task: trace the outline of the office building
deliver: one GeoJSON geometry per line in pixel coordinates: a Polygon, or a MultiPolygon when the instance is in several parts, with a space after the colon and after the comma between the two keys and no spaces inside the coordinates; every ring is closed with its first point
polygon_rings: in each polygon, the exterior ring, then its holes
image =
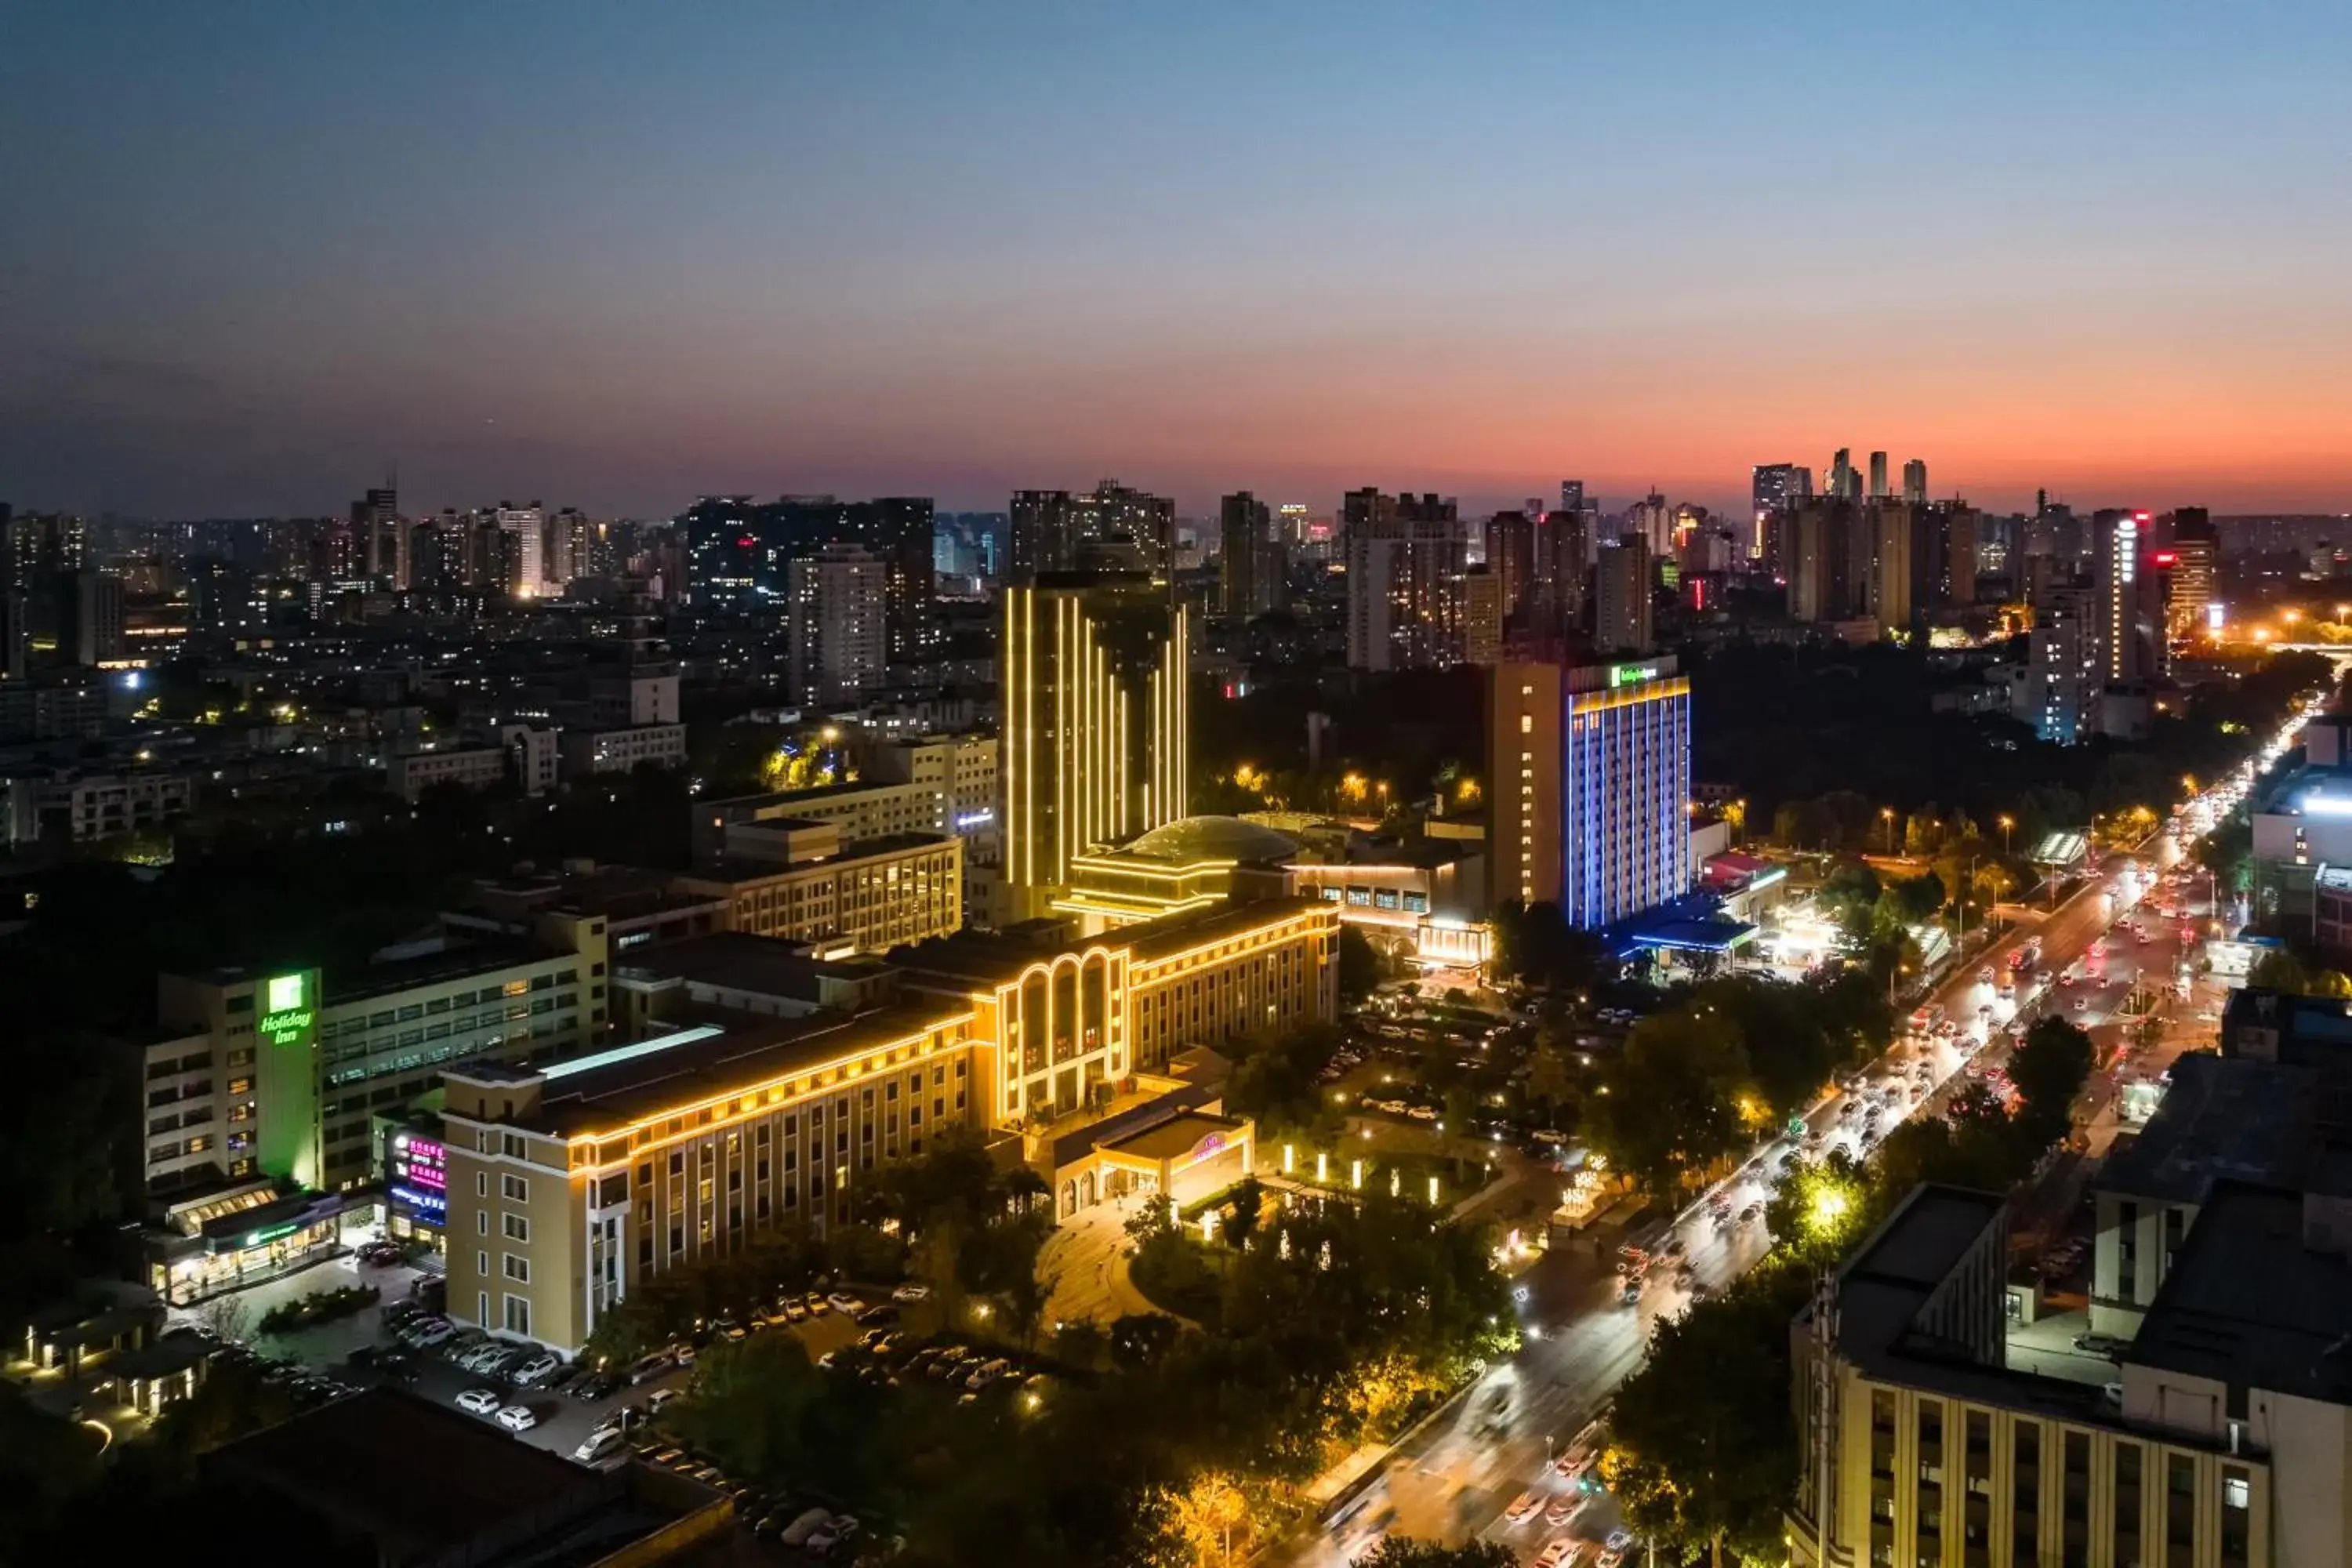
{"type": "Polygon", "coordinates": [[[1342,524],[1348,614],[1348,663],[1350,668],[1376,671],[1445,668],[1462,660],[1462,578],[1466,569],[1466,542],[1454,502],[1433,494],[1389,496],[1369,488],[1346,494],[1342,524]]]}
{"type": "Polygon", "coordinates": [[[2169,542],[2173,560],[2170,599],[2167,619],[2167,634],[2176,644],[2209,636],[2213,628],[2212,616],[2217,606],[2218,538],[2206,508],[2179,508],[2173,514],[2169,542]]]}
{"type": "Polygon", "coordinates": [[[859,544],[828,543],[790,563],[788,574],[789,677],[795,700],[814,705],[851,703],[887,682],[889,649],[887,620],[887,569],[885,562],[859,544]]]}
{"type": "Polygon", "coordinates": [[[1803,1464],[1787,1523],[1791,1563],[2174,1565],[2189,1568],[2251,1568],[2352,1561],[2352,1530],[2343,1506],[2352,1384],[2335,1354],[2352,1313],[2352,1279],[2332,1198],[2222,1183],[2189,1232],[2151,1310],[2116,1366],[2093,1356],[2038,1353],[2034,1372],[2011,1363],[2008,1221],[2000,1197],[1949,1188],[1920,1187],[1862,1246],[1791,1328],[1803,1464]]]}
{"type": "Polygon", "coordinates": [[[1654,573],[1648,540],[1641,533],[1630,531],[1612,544],[1605,544],[1594,553],[1594,647],[1605,654],[1645,654],[1654,645],[1654,607],[1652,587],[1654,573]]]}
{"type": "Polygon", "coordinates": [[[962,924],[962,841],[954,836],[925,832],[850,840],[834,825],[793,818],[779,818],[728,829],[726,855],[674,879],[672,890],[694,898],[719,900],[726,907],[723,930],[873,952],[957,931],[962,924]]]}
{"type": "Polygon", "coordinates": [[[1517,625],[1526,619],[1537,602],[1537,552],[1539,540],[1549,540],[1545,513],[1507,510],[1494,514],[1485,525],[1484,566],[1495,578],[1495,590],[1502,620],[1517,625]]]}
{"type": "Polygon", "coordinates": [[[1926,505],[1927,500],[1927,466],[1924,459],[1915,458],[1906,461],[1904,467],[1902,498],[1906,504],[1916,507],[1926,505]]]}
{"type": "Polygon", "coordinates": [[[58,633],[58,652],[60,659],[87,668],[117,665],[126,659],[122,578],[110,573],[84,568],[58,580],[58,591],[62,618],[58,633]]]}
{"type": "Polygon", "coordinates": [[[1053,575],[1005,590],[1000,662],[1003,672],[1002,767],[1004,876],[1013,920],[1039,913],[1066,876],[1071,856],[1097,844],[1118,842],[1185,815],[1189,762],[1189,631],[1187,613],[1144,573],[1053,575]]]}
{"type": "Polygon", "coordinates": [[[1867,500],[1879,501],[1889,499],[1888,485],[1888,460],[1886,451],[1876,450],[1869,455],[1867,500]]]}
{"type": "Polygon", "coordinates": [[[120,773],[64,767],[16,769],[0,780],[0,845],[88,843],[126,834],[154,831],[194,809],[198,780],[193,772],[152,768],[120,773]]]}
{"type": "Polygon", "coordinates": [[[1320,901],[1266,900],[1150,922],[1073,946],[968,932],[894,953],[899,999],[854,1016],[787,1018],[685,1006],[647,1038],[539,1070],[483,1067],[447,1076],[448,1310],[453,1317],[574,1352],[614,1303],[659,1273],[740,1253],[781,1227],[804,1224],[822,1233],[851,1219],[856,1195],[885,1162],[917,1154],[950,1127],[1010,1134],[1051,1119],[1055,1134],[1024,1141],[1024,1156],[1052,1184],[1062,1214],[1134,1190],[1193,1200],[1248,1173],[1250,1124],[1217,1116],[1213,1086],[1181,1081],[1180,1055],[1198,1044],[1336,1017],[1338,914],[1320,901]],[[1115,1093],[1130,1108],[1091,1126],[1070,1122],[1115,1093]],[[1139,1135],[1164,1149],[1119,1143],[1139,1135]]]}
{"type": "Polygon", "coordinates": [[[1286,551],[1274,536],[1271,510],[1250,492],[1243,491],[1223,497],[1220,510],[1221,606],[1225,616],[1244,620],[1281,607],[1286,599],[1284,563],[1286,551]]]}
{"type": "Polygon", "coordinates": [[[411,586],[412,567],[410,531],[399,514],[396,487],[387,483],[384,487],[371,488],[350,507],[350,526],[357,561],[338,565],[357,564],[360,575],[369,577],[401,591],[411,586]]]}
{"type": "Polygon", "coordinates": [[[1585,483],[1580,479],[1562,479],[1559,489],[1559,510],[1573,513],[1582,511],[1586,506],[1585,483]]]}
{"type": "Polygon", "coordinates": [[[1689,686],[1668,658],[1569,668],[1545,664],[1502,663],[1489,678],[1487,707],[1491,891],[1497,900],[1557,903],[1571,925],[1597,930],[1655,908],[1689,891],[1688,808],[1691,794],[1689,686]]]}
{"type": "Polygon", "coordinates": [[[685,726],[674,723],[599,729],[575,729],[560,731],[559,751],[563,773],[575,777],[614,773],[627,773],[643,765],[667,768],[683,766],[688,755],[685,726]]]}

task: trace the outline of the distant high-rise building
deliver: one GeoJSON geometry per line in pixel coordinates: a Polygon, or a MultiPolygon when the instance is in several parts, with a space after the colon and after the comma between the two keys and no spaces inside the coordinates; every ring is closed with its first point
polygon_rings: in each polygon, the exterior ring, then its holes
{"type": "Polygon", "coordinates": [[[1022,490],[1014,492],[1010,510],[1009,582],[1026,583],[1043,574],[1073,570],[1091,563],[1139,568],[1165,582],[1176,560],[1173,500],[1130,489],[1107,478],[1091,492],[1075,495],[1062,490],[1022,490]]]}
{"type": "Polygon", "coordinates": [[[1303,503],[1293,502],[1280,505],[1276,519],[1276,540],[1288,552],[1297,552],[1309,542],[1310,510],[1303,503]]]}
{"type": "Polygon", "coordinates": [[[1579,626],[1583,618],[1595,548],[1594,512],[1590,507],[1578,510],[1561,510],[1547,513],[1537,534],[1533,552],[1533,574],[1524,617],[1530,627],[1547,635],[1555,635],[1579,626]]]}
{"type": "Polygon", "coordinates": [[[1670,558],[1674,549],[1677,513],[1663,495],[1654,490],[1630,508],[1623,532],[1640,534],[1653,561],[1670,558]]]}
{"type": "Polygon", "coordinates": [[[1597,551],[1594,573],[1594,646],[1604,654],[1643,655],[1654,645],[1652,589],[1654,573],[1648,540],[1643,533],[1630,531],[1597,551]]]}
{"type": "Polygon", "coordinates": [[[1843,500],[1857,500],[1860,496],[1859,478],[1852,465],[1850,448],[1840,447],[1834,453],[1832,464],[1825,477],[1823,492],[1828,498],[1843,500]]]}
{"type": "Polygon", "coordinates": [[[1095,845],[1118,843],[1186,815],[1189,772],[1189,665],[1187,613],[1145,572],[1047,575],[1004,590],[1000,660],[1003,709],[1000,786],[1009,918],[1042,915],[1067,878],[1070,858],[1095,845]]]}
{"type": "Polygon", "coordinates": [[[1585,483],[1580,479],[1562,479],[1559,489],[1561,510],[1572,513],[1583,511],[1586,505],[1585,483]]]}
{"type": "Polygon", "coordinates": [[[544,507],[538,500],[520,508],[501,500],[494,514],[496,527],[507,539],[501,542],[503,552],[514,563],[507,584],[509,592],[517,598],[537,597],[544,589],[543,563],[546,516],[544,507]]]}
{"type": "Polygon", "coordinates": [[[1899,501],[1884,500],[1864,512],[1876,527],[1876,545],[1870,581],[1870,608],[1883,633],[1909,629],[1914,616],[1914,509],[1899,501]]]}
{"type": "Polygon", "coordinates": [[[1489,565],[1470,567],[1465,574],[1463,595],[1463,639],[1465,662],[1482,667],[1494,665],[1501,656],[1505,614],[1500,579],[1489,565]]]}
{"type": "Polygon", "coordinates": [[[1748,549],[1751,559],[1763,560],[1767,555],[1770,519],[1786,512],[1797,502],[1811,494],[1811,471],[1804,465],[1783,462],[1754,466],[1751,476],[1751,516],[1753,526],[1748,549]]]}
{"type": "Polygon", "coordinates": [[[363,558],[363,574],[402,591],[411,586],[412,568],[409,533],[399,516],[396,487],[389,484],[366,489],[362,499],[351,504],[351,528],[363,558]]]}
{"type": "Polygon", "coordinates": [[[2189,507],[2177,509],[2172,517],[2171,549],[2174,558],[2167,632],[2174,641],[2185,641],[2208,635],[2216,586],[2218,539],[2206,508],[2189,507]]]}
{"type": "Polygon", "coordinates": [[[2168,663],[2161,583],[2149,577],[2145,545],[2151,519],[2147,512],[2101,511],[2095,524],[2098,544],[2093,575],[2095,604],[2095,631],[2102,675],[2109,686],[2143,682],[2163,676],[2168,663]]]}
{"type": "Polygon", "coordinates": [[[1484,563],[1496,579],[1496,597],[1503,618],[1507,621],[1522,620],[1531,607],[1538,576],[1536,558],[1538,540],[1544,532],[1541,512],[1532,517],[1523,510],[1496,512],[1485,526],[1484,563]]]}
{"type": "Polygon", "coordinates": [[[2012,715],[2033,727],[2039,739],[2059,744],[2073,744],[2087,740],[2097,729],[2102,681],[2094,596],[2089,590],[2072,586],[2045,588],[2035,606],[2027,666],[2012,715]]]}
{"type": "Polygon", "coordinates": [[[1273,539],[1271,509],[1247,490],[1222,497],[1220,510],[1221,605],[1225,615],[1238,619],[1262,615],[1280,605],[1284,595],[1283,548],[1273,539]]]}
{"type": "Polygon", "coordinates": [[[1903,472],[1903,500],[1913,506],[1926,505],[1927,498],[1927,466],[1924,459],[1915,458],[1906,461],[1903,472]]]}
{"type": "MultiPolygon", "coordinates": [[[[1789,615],[1800,622],[1833,622],[1846,620],[1854,614],[1857,584],[1867,584],[1867,575],[1857,578],[1853,569],[1855,552],[1852,536],[1864,531],[1858,503],[1832,495],[1809,499],[1796,505],[1790,524],[1787,571],[1789,615]]],[[[1863,552],[1867,559],[1873,552],[1865,546],[1863,552]]]]}
{"type": "Polygon", "coordinates": [[[1555,902],[1571,925],[1597,930],[1668,902],[1689,890],[1690,706],[1688,682],[1666,658],[1570,668],[1549,663],[1499,663],[1487,679],[1487,712],[1491,889],[1497,901],[1555,902]]]}
{"type": "Polygon", "coordinates": [[[1867,500],[1877,500],[1888,499],[1888,456],[1885,450],[1872,451],[1869,457],[1869,477],[1867,500]]]}
{"type": "Polygon", "coordinates": [[[67,574],[60,584],[61,604],[68,619],[59,637],[59,654],[79,666],[93,668],[120,662],[126,656],[122,579],[109,573],[88,568],[67,574]]]}
{"type": "Polygon", "coordinates": [[[789,674],[798,701],[819,703],[852,702],[887,680],[887,563],[861,545],[830,542],[789,563],[789,674]]]}
{"type": "Polygon", "coordinates": [[[1369,487],[1345,495],[1342,531],[1348,609],[1348,662],[1350,668],[1371,670],[1443,668],[1461,661],[1462,578],[1465,570],[1465,542],[1454,502],[1433,494],[1389,496],[1369,487]]]}

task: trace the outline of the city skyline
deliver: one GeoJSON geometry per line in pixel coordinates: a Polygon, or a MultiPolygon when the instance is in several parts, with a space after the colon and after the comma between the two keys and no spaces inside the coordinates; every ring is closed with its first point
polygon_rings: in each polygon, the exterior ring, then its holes
{"type": "Polygon", "coordinates": [[[13,29],[0,129],[45,153],[0,171],[17,242],[0,345],[0,492],[19,505],[171,516],[328,513],[393,462],[420,505],[535,495],[617,516],[670,516],[700,493],[930,494],[947,510],[1001,510],[1013,489],[1120,478],[1205,519],[1235,489],[1325,508],[1361,484],[1440,491],[1475,513],[1581,477],[1602,496],[1664,492],[1736,511],[1754,463],[1823,465],[1837,447],[1927,459],[1935,493],[2017,510],[2042,487],[2083,504],[2316,512],[2352,508],[2352,324],[2338,299],[2352,229],[2323,201],[2347,139],[2319,110],[2352,51],[2352,18],[2314,5],[2234,17],[1997,5],[1933,21],[1841,5],[1790,17],[1364,11],[1145,17],[920,8],[877,15],[638,16],[543,6],[478,17],[251,10],[226,17],[128,5],[106,17],[37,6],[13,29]]]}

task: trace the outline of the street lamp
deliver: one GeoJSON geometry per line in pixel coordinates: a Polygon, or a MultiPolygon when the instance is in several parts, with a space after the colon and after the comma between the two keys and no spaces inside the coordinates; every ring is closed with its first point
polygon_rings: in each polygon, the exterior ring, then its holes
{"type": "Polygon", "coordinates": [[[1890,857],[1893,852],[1892,842],[1895,814],[1892,808],[1881,807],[1880,815],[1885,827],[1886,852],[1890,857]]]}
{"type": "Polygon", "coordinates": [[[1997,819],[2004,836],[2004,858],[2011,854],[2011,835],[2014,826],[2013,818],[2007,815],[2002,815],[1997,819]]]}

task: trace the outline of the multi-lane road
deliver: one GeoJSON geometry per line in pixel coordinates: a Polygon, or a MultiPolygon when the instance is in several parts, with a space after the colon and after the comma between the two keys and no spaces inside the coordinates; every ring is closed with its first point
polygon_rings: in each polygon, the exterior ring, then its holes
{"type": "MultiPolygon", "coordinates": [[[[1515,1498],[1531,1488],[1547,1497],[1566,1489],[1548,1460],[1641,1364],[1652,1330],[1661,1317],[1686,1310],[1691,1284],[1717,1290],[1754,1265],[1770,1244],[1760,1223],[1735,1217],[1768,1194],[1766,1178],[1790,1145],[1778,1141],[1761,1150],[1723,1185],[1734,1223],[1719,1226],[1704,1200],[1677,1216],[1670,1233],[1689,1266],[1686,1284],[1670,1266],[1654,1269],[1638,1302],[1622,1303],[1613,1258],[1576,1242],[1553,1248],[1519,1278],[1517,1304],[1526,1338],[1521,1350],[1391,1450],[1337,1526],[1297,1537],[1275,1560],[1304,1568],[1328,1568],[1359,1554],[1383,1533],[1456,1541],[1478,1536],[1509,1544],[1525,1562],[1562,1533],[1596,1542],[1618,1523],[1606,1501],[1561,1528],[1548,1524],[1542,1512],[1516,1525],[1503,1516],[1515,1498]]],[[[2192,840],[2234,805],[2254,773],[2292,742],[2301,717],[2263,755],[2184,809],[2178,828],[2098,858],[2073,894],[2043,912],[2020,907],[1995,942],[1968,952],[1929,999],[1963,1031],[1952,1039],[1906,1039],[1868,1070],[1870,1087],[1915,1079],[1924,1060],[1937,1092],[1907,1104],[1899,1096],[1885,1108],[1894,1121],[1942,1102],[1972,1064],[1985,1072],[2005,1057],[2014,1011],[2057,1013],[2103,1036],[2126,1029],[2129,998],[2168,988],[2177,976],[2179,918],[2158,918],[2149,893],[2192,840]],[[2033,982],[2012,999],[1998,994],[2010,953],[2031,940],[2042,947],[2033,982]],[[2145,943],[2129,927],[2145,924],[2145,943]]],[[[1832,1094],[1807,1119],[1813,1127],[1836,1129],[1818,1146],[1853,1136],[1839,1095],[1832,1094]]],[[[2182,912],[2210,921],[2200,885],[2165,897],[2182,912]]],[[[2086,1097],[2092,1114],[2116,1094],[2116,1074],[2105,1074],[2086,1097]]]]}

